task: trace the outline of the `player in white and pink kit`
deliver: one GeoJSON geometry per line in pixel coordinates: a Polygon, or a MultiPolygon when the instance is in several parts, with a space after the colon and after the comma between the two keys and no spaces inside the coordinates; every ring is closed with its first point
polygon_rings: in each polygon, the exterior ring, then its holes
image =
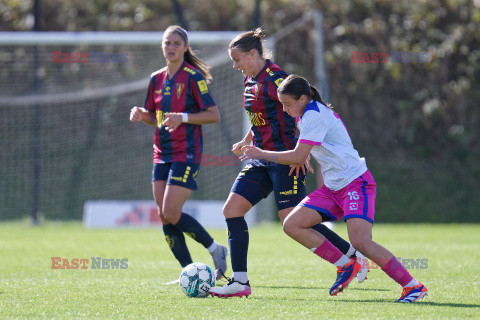
{"type": "Polygon", "coordinates": [[[289,75],[278,88],[278,97],[285,111],[290,115],[297,118],[300,135],[295,149],[281,152],[262,150],[253,146],[243,146],[244,154],[240,159],[263,159],[283,164],[302,165],[310,153],[321,166],[324,185],[303,199],[284,220],[283,229],[292,238],[312,251],[317,255],[337,266],[337,280],[330,290],[330,295],[335,295],[345,289],[361,267],[357,261],[348,258],[319,233],[309,227],[325,221],[332,221],[342,218],[346,221],[350,241],[355,248],[380,266],[384,272],[403,287],[402,295],[397,302],[413,302],[419,300],[429,293],[427,288],[413,278],[390,251],[372,240],[372,229],[374,221],[376,186],[374,179],[366,165],[365,159],[360,157],[353,145],[346,128],[339,117],[328,104],[323,102],[316,88],[311,86],[306,79],[297,75],[289,75]]]}

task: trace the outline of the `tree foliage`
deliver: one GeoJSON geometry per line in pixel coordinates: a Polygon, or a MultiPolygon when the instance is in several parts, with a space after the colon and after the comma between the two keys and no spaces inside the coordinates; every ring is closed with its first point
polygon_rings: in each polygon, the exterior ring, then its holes
{"type": "MultiPolygon", "coordinates": [[[[458,203],[464,204],[467,199],[476,199],[480,178],[478,163],[480,159],[480,109],[476,104],[480,99],[480,1],[468,0],[334,0],[263,0],[261,4],[262,22],[268,34],[273,34],[308,11],[321,10],[324,16],[325,57],[330,89],[330,101],[346,123],[354,143],[363,154],[376,160],[371,161],[380,167],[387,163],[397,166],[399,182],[409,174],[424,180],[432,177],[432,182],[443,186],[434,190],[451,199],[451,209],[458,203]],[[352,63],[352,55],[354,51],[365,53],[371,58],[374,53],[388,53],[387,63],[352,63]],[[425,61],[396,62],[392,57],[395,52],[417,55],[424,54],[429,58],[425,61]],[[448,171],[441,174],[431,168],[448,171]]],[[[171,1],[105,0],[92,1],[42,0],[40,28],[45,31],[145,31],[164,30],[168,25],[179,23],[171,1]]],[[[255,0],[179,0],[191,30],[248,30],[253,28],[255,0]]],[[[276,59],[287,71],[303,74],[314,80],[314,57],[303,52],[312,52],[313,24],[307,24],[305,30],[288,35],[278,44],[276,59]]],[[[32,0],[3,0],[0,4],[0,31],[30,31],[33,25],[32,0]]],[[[463,210],[473,218],[475,205],[463,210]]]]}

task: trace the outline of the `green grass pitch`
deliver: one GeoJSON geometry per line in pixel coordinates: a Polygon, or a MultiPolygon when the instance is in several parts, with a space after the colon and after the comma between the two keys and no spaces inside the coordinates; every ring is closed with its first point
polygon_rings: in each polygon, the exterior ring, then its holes
{"type": "MultiPolygon", "coordinates": [[[[347,290],[335,297],[330,297],[328,291],[336,275],[335,267],[320,259],[285,235],[278,224],[261,225],[250,229],[249,274],[253,294],[248,298],[221,299],[217,298],[194,299],[186,297],[177,285],[164,285],[179,276],[180,268],[165,243],[161,229],[132,229],[98,230],[86,229],[78,223],[48,223],[35,227],[22,223],[3,222],[0,226],[0,319],[24,318],[49,319],[315,319],[434,318],[477,318],[480,311],[480,225],[397,224],[393,225],[376,224],[373,230],[374,239],[388,248],[400,259],[428,259],[428,267],[411,269],[411,273],[428,287],[430,295],[417,304],[398,304],[393,302],[400,297],[401,288],[379,269],[371,270],[366,281],[360,285],[354,279],[347,290]],[[52,269],[52,257],[89,259],[88,269],[52,269]],[[92,269],[91,256],[106,259],[128,259],[128,269],[92,269]]],[[[213,265],[205,249],[192,240],[187,239],[193,260],[213,265]]],[[[227,244],[226,230],[209,230],[219,243],[227,244]]],[[[345,223],[339,223],[335,231],[346,237],[345,223]]]]}

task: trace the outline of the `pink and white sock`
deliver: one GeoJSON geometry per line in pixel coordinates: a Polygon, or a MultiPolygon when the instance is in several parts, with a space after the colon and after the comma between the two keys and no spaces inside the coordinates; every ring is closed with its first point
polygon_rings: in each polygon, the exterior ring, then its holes
{"type": "Polygon", "coordinates": [[[343,266],[349,263],[350,259],[347,257],[336,247],[329,241],[326,238],[323,243],[319,247],[310,249],[315,254],[327,261],[337,266],[343,266]]]}

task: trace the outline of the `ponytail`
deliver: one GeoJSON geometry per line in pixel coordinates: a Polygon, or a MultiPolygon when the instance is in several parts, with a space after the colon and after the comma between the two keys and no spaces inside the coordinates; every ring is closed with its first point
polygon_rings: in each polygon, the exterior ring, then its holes
{"type": "Polygon", "coordinates": [[[210,70],[210,66],[208,65],[194,54],[194,53],[189,46],[189,48],[184,54],[184,60],[188,63],[190,64],[198,70],[205,78],[208,84],[212,79],[212,77],[209,71],[210,70]]]}
{"type": "Polygon", "coordinates": [[[265,59],[269,59],[273,56],[268,50],[264,50],[263,45],[263,38],[265,38],[265,34],[261,26],[255,29],[241,34],[234,38],[229,45],[228,49],[238,49],[244,53],[248,52],[253,49],[257,51],[260,56],[265,59]]]}
{"type": "Polygon", "coordinates": [[[310,86],[310,98],[315,101],[317,101],[321,103],[331,109],[333,109],[333,105],[332,107],[330,103],[328,103],[324,102],[317,88],[311,85],[310,86]]]}
{"type": "MultiPolygon", "coordinates": [[[[206,63],[196,56],[195,52],[189,46],[187,50],[184,54],[184,59],[187,63],[191,65],[201,73],[205,78],[208,84],[212,79],[210,72],[210,66],[206,64],[206,63]]],[[[171,33],[175,33],[179,35],[187,46],[188,42],[188,35],[187,31],[183,28],[177,25],[171,25],[165,30],[164,35],[171,33]]]]}

